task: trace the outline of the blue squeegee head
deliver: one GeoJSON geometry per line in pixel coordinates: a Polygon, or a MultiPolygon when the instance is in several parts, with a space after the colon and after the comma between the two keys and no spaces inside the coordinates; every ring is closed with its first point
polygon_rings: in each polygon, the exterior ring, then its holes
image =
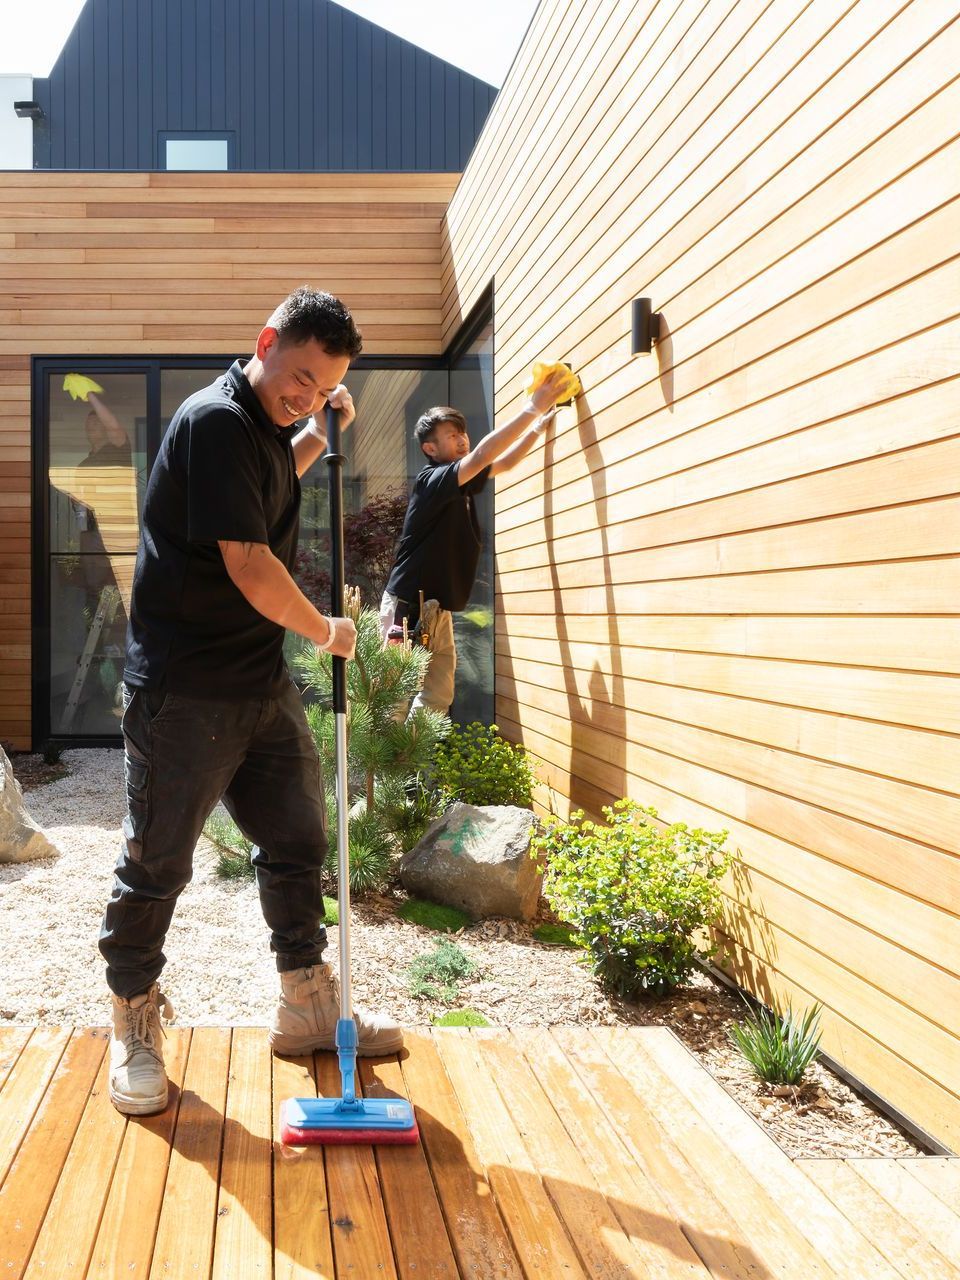
{"type": "Polygon", "coordinates": [[[302,1098],[283,1101],[280,1113],[280,1137],[283,1145],[298,1146],[315,1145],[416,1144],[420,1137],[413,1108],[404,1098],[365,1098],[350,1106],[337,1098],[302,1098]]]}

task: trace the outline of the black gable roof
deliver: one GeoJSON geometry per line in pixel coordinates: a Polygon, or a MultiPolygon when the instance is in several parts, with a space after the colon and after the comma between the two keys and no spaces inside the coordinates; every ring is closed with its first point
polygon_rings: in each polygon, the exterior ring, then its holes
{"type": "Polygon", "coordinates": [[[34,150],[36,168],[151,170],[164,167],[162,136],[181,133],[229,135],[232,168],[251,170],[394,170],[461,171],[497,92],[495,88],[328,0],[87,0],[49,78],[34,81],[34,94],[46,117],[35,125],[34,150]]]}

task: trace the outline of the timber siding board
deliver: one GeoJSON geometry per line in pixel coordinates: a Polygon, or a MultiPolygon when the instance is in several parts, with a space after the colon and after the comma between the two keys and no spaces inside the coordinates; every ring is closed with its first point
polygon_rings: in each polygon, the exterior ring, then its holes
{"type": "Polygon", "coordinates": [[[308,282],[341,296],[356,316],[369,355],[439,355],[441,331],[440,282],[442,215],[457,178],[448,173],[281,174],[227,174],[11,172],[0,174],[0,523],[0,738],[19,749],[31,746],[30,571],[31,355],[230,355],[248,350],[273,307],[295,286],[308,282]]]}
{"type": "Polygon", "coordinates": [[[726,889],[731,968],[757,993],[825,1003],[828,1051],[949,1144],[960,1148],[960,853],[956,761],[960,743],[960,620],[957,615],[960,382],[960,260],[953,255],[960,231],[960,21],[950,0],[881,0],[869,6],[758,0],[588,6],[576,0],[543,0],[446,214],[442,281],[444,342],[494,279],[496,418],[503,423],[521,402],[532,362],[545,356],[571,361],[586,390],[543,445],[497,483],[497,721],[538,756],[560,808],[598,808],[623,794],[657,805],[664,818],[729,829],[742,858],[726,889]],[[664,339],[649,357],[629,354],[630,299],[643,294],[664,314],[664,339]]]}

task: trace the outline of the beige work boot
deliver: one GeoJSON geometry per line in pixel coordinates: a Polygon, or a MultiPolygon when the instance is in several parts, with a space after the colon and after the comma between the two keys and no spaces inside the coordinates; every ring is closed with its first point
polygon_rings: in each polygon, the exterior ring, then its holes
{"type": "MultiPolygon", "coordinates": [[[[278,1054],[296,1056],[317,1050],[336,1051],[335,1032],[340,1010],[339,982],[326,963],[280,973],[282,989],[269,1035],[270,1046],[278,1054]]],[[[395,1054],[404,1046],[402,1029],[390,1018],[354,1008],[354,1017],[358,1030],[358,1055],[363,1056],[381,1056],[395,1054]]]]}
{"type": "Polygon", "coordinates": [[[173,1007],[154,982],[147,992],[129,999],[113,996],[113,1014],[114,1024],[110,1047],[111,1065],[109,1088],[110,1098],[117,1110],[126,1115],[149,1115],[163,1111],[167,1107],[168,1087],[161,1046],[161,1011],[168,1020],[174,1016],[173,1007]]]}

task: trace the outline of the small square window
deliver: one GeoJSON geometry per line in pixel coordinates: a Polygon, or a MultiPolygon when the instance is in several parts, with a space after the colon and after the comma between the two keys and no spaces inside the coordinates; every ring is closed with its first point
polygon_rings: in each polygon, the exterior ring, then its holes
{"type": "Polygon", "coordinates": [[[164,167],[168,170],[188,170],[211,171],[228,170],[230,166],[230,144],[228,138],[224,137],[217,138],[181,137],[179,138],[167,138],[164,143],[164,167]]]}

